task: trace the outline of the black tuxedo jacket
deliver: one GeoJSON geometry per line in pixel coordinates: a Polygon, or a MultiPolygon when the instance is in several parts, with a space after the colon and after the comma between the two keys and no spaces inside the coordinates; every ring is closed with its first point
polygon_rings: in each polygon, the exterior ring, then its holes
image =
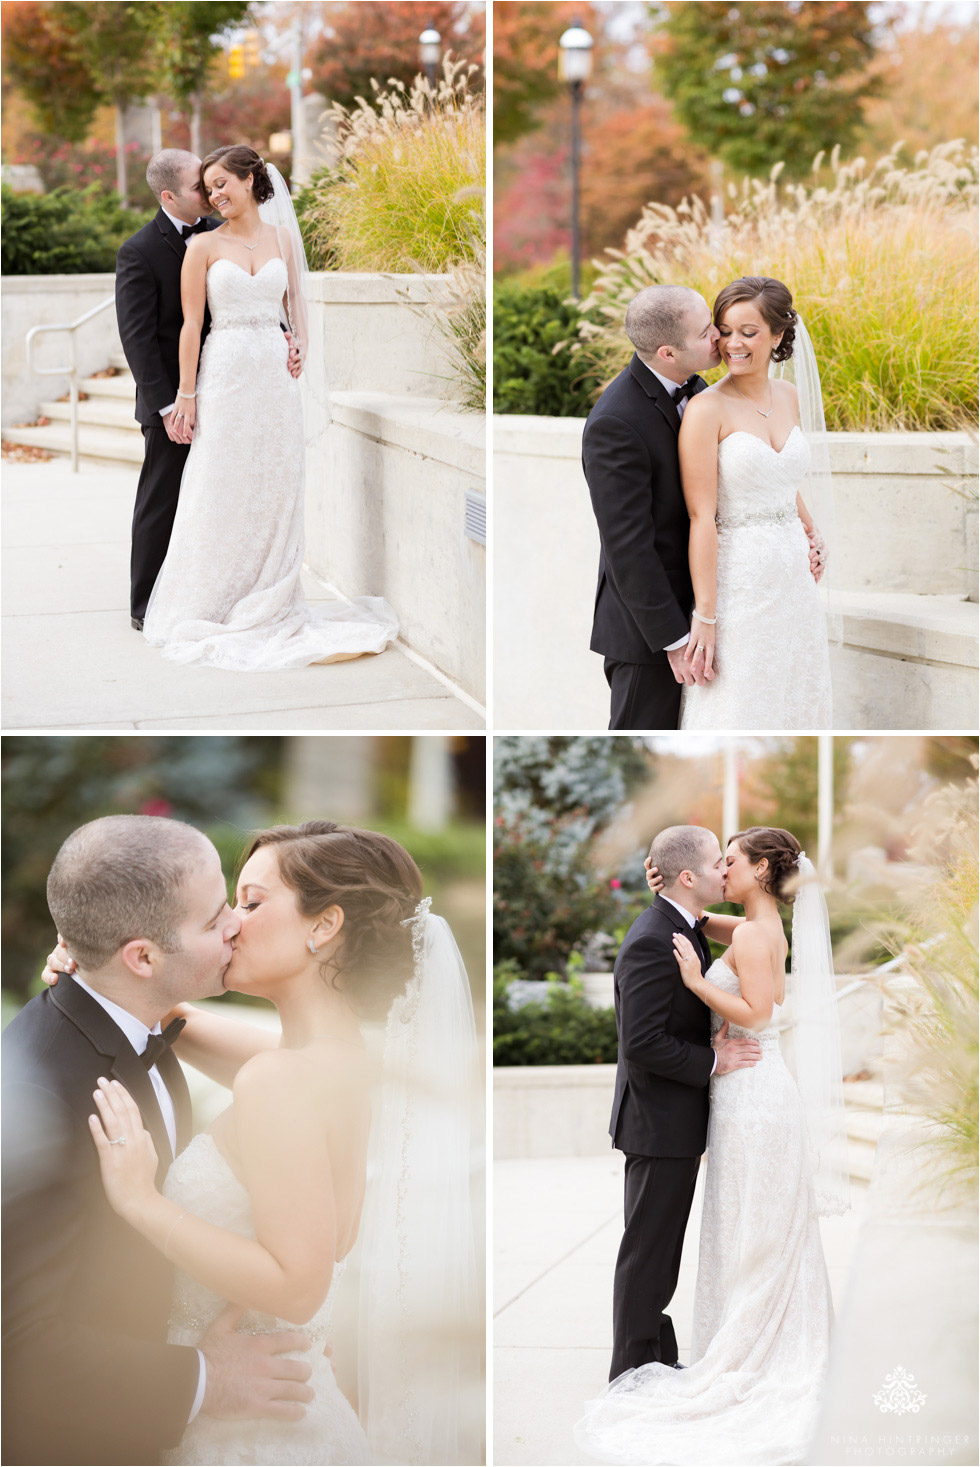
{"type": "MultiPolygon", "coordinates": [[[[160,1158],[159,1185],[171,1161],[170,1143],[148,1072],[124,1034],[91,996],[65,975],[54,988],[32,999],[8,1026],[3,1036],[3,1459],[6,1464],[151,1464],[182,1437],[200,1378],[196,1350],[166,1344],[172,1282],[171,1265],[107,1205],[87,1117],[95,1111],[93,1095],[99,1075],[120,1080],[136,1100],[160,1158]]],[[[157,1065],[175,1102],[179,1151],[190,1137],[190,1098],[179,1064],[168,1049],[157,1065]]]]}
{"type": "MultiPolygon", "coordinates": [[[[688,557],[690,523],[681,488],[678,448],[679,420],[673,399],[635,353],[627,367],[610,384],[588,416],[583,435],[583,467],[599,529],[601,547],[591,649],[613,660],[637,664],[657,662],[666,646],[689,634],[693,594],[688,557]]],[[[708,386],[700,380],[695,393],[708,386]]]]}
{"type": "MultiPolygon", "coordinates": [[[[162,427],[159,411],[175,401],[179,380],[179,337],[183,322],[180,279],[186,243],[162,209],[151,220],[121,246],[117,254],[115,287],[117,320],[121,344],[136,382],[136,419],[143,427],[162,427]]],[[[210,315],[206,308],[201,340],[203,344],[210,326],[210,315]]],[[[206,220],[209,229],[220,227],[221,219],[206,220]]]]}
{"type": "Polygon", "coordinates": [[[713,1064],[708,1007],[684,986],[673,951],[672,934],[681,930],[701,952],[702,972],[710,965],[710,951],[702,932],[695,933],[671,904],[658,896],[630,927],[614,965],[614,993],[618,1040],[618,1056],[615,1095],[609,1131],[615,1148],[633,1154],[662,1157],[695,1157],[705,1150],[708,1118],[708,1084],[713,1064]]]}

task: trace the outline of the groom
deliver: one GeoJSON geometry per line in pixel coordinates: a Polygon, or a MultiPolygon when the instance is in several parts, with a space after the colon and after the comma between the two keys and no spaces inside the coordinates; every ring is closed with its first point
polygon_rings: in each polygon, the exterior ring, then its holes
{"type": "Polygon", "coordinates": [[[3,1034],[4,1463],[155,1464],[201,1410],[226,1419],[300,1419],[310,1398],[309,1366],[281,1354],[310,1345],[300,1332],[248,1336],[233,1331],[241,1310],[228,1309],[204,1332],[199,1349],[166,1344],[172,1284],[172,1266],[110,1208],[101,1183],[99,1161],[88,1124],[98,1077],[117,1078],[134,1097],[159,1158],[158,1185],[191,1136],[190,1098],[181,1070],[168,1045],[180,1020],[161,1037],[159,1020],[178,1002],[220,993],[240,921],[229,908],[218,853],[201,832],[179,822],[144,816],[111,816],[83,826],[66,839],[48,876],[48,906],[78,968],[24,1006],[3,1034]]]}
{"type": "Polygon", "coordinates": [[[607,388],[588,417],[583,434],[583,466],[599,531],[601,547],[591,649],[602,654],[611,696],[610,730],[675,729],[679,723],[681,685],[705,682],[700,663],[695,675],[687,651],[693,593],[688,561],[689,519],[682,491],[678,452],[679,427],[687,400],[708,386],[697,373],[719,365],[718,332],[705,301],[696,291],[677,285],[654,285],[639,292],[628,306],[624,328],[636,351],[629,363],[607,388]]]}
{"type": "Polygon", "coordinates": [[[685,933],[700,952],[702,972],[710,966],[710,953],[698,919],[703,906],[723,900],[725,862],[717,838],[703,827],[686,825],[667,828],[653,840],[650,856],[665,882],[662,891],[630,927],[614,965],[614,994],[618,1041],[618,1063],[610,1130],[613,1146],[625,1153],[625,1228],[616,1266],[614,1286],[614,1345],[609,1379],[652,1361],[677,1366],[677,1341],[666,1307],[676,1288],[684,1235],[707,1136],[709,1079],[757,1063],[762,1054],[758,1040],[727,1037],[727,1023],[711,1041],[709,1009],[684,986],[673,950],[673,933],[685,933]]]}
{"type": "MultiPolygon", "coordinates": [[[[130,610],[132,627],[140,632],[150,594],[168,549],[183,472],[192,436],[173,427],[173,413],[179,381],[179,340],[183,320],[181,300],[181,268],[189,237],[221,227],[222,220],[207,216],[210,209],[201,184],[201,160],[192,153],[169,148],[151,157],[145,179],[160,205],[155,217],[122,245],[117,254],[115,287],[117,322],[122,347],[136,383],[136,416],[144,436],[144,460],[138,484],[132,527],[130,610]]],[[[300,373],[299,355],[290,340],[289,371],[296,378],[300,373]]],[[[201,335],[202,347],[210,327],[210,315],[206,308],[201,335]]]]}

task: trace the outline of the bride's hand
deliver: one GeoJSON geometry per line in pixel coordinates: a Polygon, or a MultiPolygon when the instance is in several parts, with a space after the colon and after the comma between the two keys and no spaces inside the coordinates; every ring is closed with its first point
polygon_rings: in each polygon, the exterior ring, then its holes
{"type": "Polygon", "coordinates": [[[644,862],[647,883],[651,892],[656,896],[663,888],[664,882],[659,870],[652,862],[652,858],[648,856],[644,862]]]}
{"type": "Polygon", "coordinates": [[[181,442],[191,443],[196,420],[196,398],[190,398],[178,392],[172,419],[174,429],[180,436],[181,442]]]}
{"type": "Polygon", "coordinates": [[[815,581],[819,583],[826,569],[827,553],[825,543],[815,524],[811,530],[807,531],[807,537],[809,544],[809,557],[810,569],[815,581]]]}
{"type": "Polygon", "coordinates": [[[714,664],[715,638],[715,626],[706,624],[694,618],[688,642],[688,652],[695,681],[699,684],[713,680],[716,674],[716,668],[714,664]]]}
{"type": "Polygon", "coordinates": [[[682,980],[687,988],[696,993],[703,978],[699,957],[689,939],[679,932],[674,932],[673,937],[674,954],[679,967],[682,980]]]}
{"type": "Polygon", "coordinates": [[[284,336],[289,346],[287,362],[287,367],[290,374],[294,379],[298,379],[303,369],[302,353],[291,332],[287,331],[284,336]]]}
{"type": "Polygon", "coordinates": [[[62,974],[66,972],[71,973],[76,970],[76,962],[70,957],[60,932],[57,936],[57,946],[49,955],[41,975],[42,981],[49,986],[55,985],[62,974]]]}
{"type": "Polygon", "coordinates": [[[119,1082],[101,1077],[94,1096],[98,1114],[89,1116],[89,1123],[98,1153],[103,1183],[109,1203],[117,1214],[130,1221],[137,1217],[148,1200],[157,1196],[155,1185],[158,1159],[152,1139],[144,1127],[138,1108],[126,1089],[119,1082]]]}

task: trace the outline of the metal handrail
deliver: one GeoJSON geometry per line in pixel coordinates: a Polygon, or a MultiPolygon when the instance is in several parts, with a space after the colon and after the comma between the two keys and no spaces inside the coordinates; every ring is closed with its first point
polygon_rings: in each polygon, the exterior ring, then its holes
{"type": "Polygon", "coordinates": [[[71,323],[48,324],[34,327],[27,334],[25,343],[28,369],[39,375],[60,376],[69,375],[71,454],[71,467],[73,472],[78,473],[78,371],[75,333],[78,329],[116,303],[113,295],[89,310],[71,323]],[[33,357],[34,341],[44,333],[68,331],[69,351],[69,366],[43,367],[35,365],[33,357]]]}

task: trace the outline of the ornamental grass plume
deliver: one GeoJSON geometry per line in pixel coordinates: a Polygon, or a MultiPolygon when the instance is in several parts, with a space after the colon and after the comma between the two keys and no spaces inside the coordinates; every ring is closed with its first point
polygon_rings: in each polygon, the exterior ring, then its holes
{"type": "Polygon", "coordinates": [[[904,973],[913,979],[919,991],[908,994],[904,1003],[906,1046],[898,1080],[905,1100],[912,1109],[933,1123],[923,1142],[936,1161],[945,1199],[954,1203],[975,1196],[978,1174],[978,1009],[978,847],[977,780],[942,787],[926,799],[911,859],[921,861],[931,874],[915,895],[906,895],[878,926],[879,935],[891,950],[902,957],[904,973]]]}
{"type": "Polygon", "coordinates": [[[959,429],[976,420],[978,311],[976,272],[977,151],[956,140],[919,153],[909,168],[896,160],[901,144],[869,167],[862,157],[842,165],[838,149],[814,159],[812,183],[779,185],[780,163],[766,182],[746,178],[740,188],[730,184],[726,218],[714,224],[709,205],[696,196],[675,207],[649,203],[620,250],[606,250],[591,294],[583,303],[577,351],[605,385],[625,364],[632,352],[622,328],[627,303],[637,291],[653,283],[680,283],[698,290],[711,305],[723,284],[743,275],[766,275],[785,280],[811,335],[820,365],[827,427],[838,431],[959,429]]]}
{"type": "Polygon", "coordinates": [[[312,268],[362,272],[442,272],[476,258],[475,240],[483,234],[481,189],[485,170],[485,115],[482,98],[470,88],[476,66],[453,60],[446,54],[441,77],[435,86],[420,74],[410,88],[390,78],[385,89],[372,79],[373,96],[348,109],[336,103],[327,114],[336,129],[338,153],[334,164],[318,172],[296,202],[312,268]]]}

